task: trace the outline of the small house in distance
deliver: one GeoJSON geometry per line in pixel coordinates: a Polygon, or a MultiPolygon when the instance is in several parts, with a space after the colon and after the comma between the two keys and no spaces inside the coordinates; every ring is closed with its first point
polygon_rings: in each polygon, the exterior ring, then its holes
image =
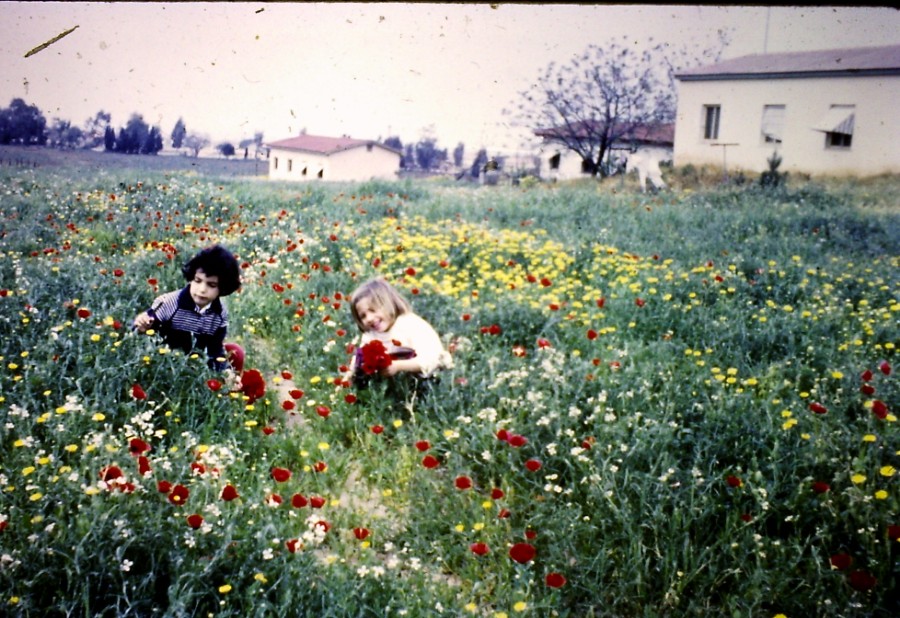
{"type": "Polygon", "coordinates": [[[707,164],[758,172],[767,170],[767,160],[775,151],[783,159],[782,170],[822,174],[873,175],[900,171],[900,148],[896,102],[900,78],[900,45],[892,46],[749,55],[678,73],[678,105],[673,163],[678,166],[707,164]]]}
{"type": "Polygon", "coordinates": [[[389,180],[396,179],[400,166],[401,153],[376,141],[355,139],[348,136],[331,137],[303,134],[298,136],[268,143],[269,178],[275,180],[306,181],[318,180],[335,181],[365,181],[375,179],[389,180]]]}
{"type": "MultiPolygon", "coordinates": [[[[638,124],[625,128],[612,142],[603,160],[610,169],[618,169],[632,151],[639,152],[647,158],[654,160],[657,164],[664,161],[671,161],[674,141],[674,123],[658,123],[656,124],[638,124]]],[[[591,165],[576,152],[567,147],[560,134],[564,132],[580,132],[584,123],[576,123],[575,127],[558,127],[534,130],[534,135],[543,139],[540,148],[541,176],[553,180],[568,180],[592,175],[591,165]]],[[[586,134],[595,134],[599,132],[595,125],[589,125],[586,130],[586,134]]]]}

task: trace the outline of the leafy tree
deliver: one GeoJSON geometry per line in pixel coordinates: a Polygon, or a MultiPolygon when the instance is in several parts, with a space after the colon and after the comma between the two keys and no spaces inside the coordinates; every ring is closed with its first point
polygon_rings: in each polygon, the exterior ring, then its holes
{"type": "Polygon", "coordinates": [[[46,143],[46,119],[36,106],[28,105],[22,98],[16,98],[11,101],[9,108],[0,109],[0,144],[42,145],[46,143]]]}
{"type": "Polygon", "coordinates": [[[201,150],[210,144],[210,139],[204,136],[198,134],[190,133],[186,135],[183,144],[184,146],[192,151],[194,158],[198,157],[201,150]]]}
{"type": "Polygon", "coordinates": [[[447,151],[438,149],[436,145],[437,143],[434,138],[426,137],[421,139],[415,146],[415,156],[418,167],[424,170],[428,170],[436,168],[443,162],[447,160],[447,151]]]}
{"type": "Polygon", "coordinates": [[[150,130],[141,147],[141,154],[156,154],[163,148],[163,141],[161,132],[159,127],[153,126],[150,130]]]}
{"type": "Polygon", "coordinates": [[[453,150],[453,160],[454,164],[457,168],[462,167],[462,165],[464,154],[464,145],[461,141],[453,150]]]}
{"type": "Polygon", "coordinates": [[[106,151],[114,151],[116,146],[116,138],[114,129],[108,124],[104,133],[104,147],[106,151]]]}
{"type": "Polygon", "coordinates": [[[83,137],[83,131],[78,127],[72,125],[70,121],[56,118],[47,132],[47,142],[52,147],[63,149],[72,149],[76,148],[81,144],[83,137]]]}
{"type": "MultiPolygon", "coordinates": [[[[637,128],[673,122],[676,109],[675,72],[691,63],[693,57],[689,51],[677,51],[663,44],[639,52],[626,39],[606,45],[590,45],[587,50],[564,65],[550,63],[539,76],[536,84],[528,90],[521,92],[516,109],[505,113],[515,116],[515,122],[531,129],[536,135],[555,142],[576,153],[583,159],[585,170],[595,175],[603,173],[601,164],[607,152],[615,142],[628,139],[637,128]]],[[[727,44],[721,36],[719,44],[727,44]]]]}
{"type": "Polygon", "coordinates": [[[487,151],[483,148],[478,151],[470,169],[470,173],[473,178],[478,178],[482,170],[488,161],[487,151]]]}
{"type": "Polygon", "coordinates": [[[140,114],[133,114],[124,128],[120,128],[119,134],[115,141],[115,151],[127,154],[155,154],[162,149],[162,140],[160,131],[158,127],[151,127],[145,122],[140,114]]]}
{"type": "Polygon", "coordinates": [[[93,117],[86,119],[83,130],[83,140],[82,145],[86,148],[94,148],[105,142],[105,136],[109,129],[112,115],[100,109],[93,117]]]}
{"type": "Polygon", "coordinates": [[[404,153],[401,159],[401,168],[411,169],[415,169],[416,165],[415,147],[411,144],[407,144],[404,148],[404,153]]]}
{"type": "Polygon", "coordinates": [[[235,148],[230,142],[224,142],[219,144],[216,148],[222,156],[229,157],[235,155],[235,148]]]}
{"type": "Polygon", "coordinates": [[[171,139],[172,147],[176,149],[181,149],[186,133],[186,128],[182,118],[179,118],[174,127],[171,134],[171,139]]]}

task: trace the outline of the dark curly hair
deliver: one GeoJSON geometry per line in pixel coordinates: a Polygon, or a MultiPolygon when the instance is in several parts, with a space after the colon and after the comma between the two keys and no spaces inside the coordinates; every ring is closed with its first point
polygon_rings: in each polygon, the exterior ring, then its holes
{"type": "Polygon", "coordinates": [[[207,276],[216,276],[219,280],[219,296],[227,296],[241,288],[239,264],[233,254],[220,245],[217,244],[202,250],[182,267],[182,273],[187,281],[193,280],[198,270],[202,270],[207,276]]]}

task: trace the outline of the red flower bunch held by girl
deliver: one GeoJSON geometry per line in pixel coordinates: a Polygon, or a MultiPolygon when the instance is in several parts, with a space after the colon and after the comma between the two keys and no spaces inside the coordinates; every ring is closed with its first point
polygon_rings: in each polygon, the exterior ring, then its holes
{"type": "Polygon", "coordinates": [[[373,339],[358,349],[357,354],[357,367],[359,371],[366,375],[371,375],[381,373],[381,371],[388,368],[392,363],[392,358],[383,342],[378,339],[373,339]]]}

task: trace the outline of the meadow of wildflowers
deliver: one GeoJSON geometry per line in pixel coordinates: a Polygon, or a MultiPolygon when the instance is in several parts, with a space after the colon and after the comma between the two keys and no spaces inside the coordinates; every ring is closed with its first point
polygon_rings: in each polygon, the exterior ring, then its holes
{"type": "Polygon", "coordinates": [[[294,185],[126,169],[86,174],[64,169],[0,169],[0,614],[20,616],[599,616],[892,616],[900,613],[900,445],[896,350],[900,304],[900,216],[896,178],[873,185],[796,185],[773,192],[738,186],[645,195],[604,185],[475,188],[423,182],[294,185]],[[180,265],[198,249],[217,241],[235,251],[242,265],[243,289],[228,299],[232,339],[242,344],[265,392],[237,391],[199,357],[168,351],[155,336],[134,334],[129,323],[158,293],[181,286],[180,265]],[[456,363],[428,393],[412,399],[412,385],[375,382],[363,390],[342,382],[356,330],[346,302],[357,283],[377,274],[391,279],[445,338],[456,363]]]}

